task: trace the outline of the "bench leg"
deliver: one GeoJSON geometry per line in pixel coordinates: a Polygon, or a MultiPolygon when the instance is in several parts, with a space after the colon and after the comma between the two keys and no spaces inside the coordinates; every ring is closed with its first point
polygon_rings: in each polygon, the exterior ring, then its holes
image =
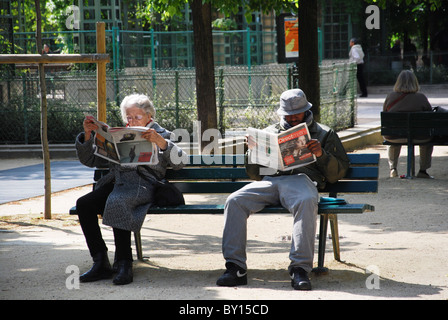
{"type": "Polygon", "coordinates": [[[134,235],[135,243],[136,247],[136,251],[138,260],[143,260],[142,247],[141,237],[140,230],[139,232],[135,232],[134,235]]]}
{"type": "Polygon", "coordinates": [[[320,217],[319,239],[318,252],[318,266],[317,268],[313,268],[312,272],[319,275],[328,273],[328,269],[324,267],[325,250],[326,240],[327,229],[328,223],[328,218],[329,220],[328,214],[321,214],[320,217]]]}
{"type": "Polygon", "coordinates": [[[415,175],[415,156],[414,145],[410,144],[408,144],[407,166],[407,172],[406,179],[412,179],[415,175]]]}
{"type": "Polygon", "coordinates": [[[339,241],[338,222],[337,216],[336,214],[333,214],[329,215],[332,240],[333,248],[334,258],[336,261],[340,261],[340,250],[339,241]]]}

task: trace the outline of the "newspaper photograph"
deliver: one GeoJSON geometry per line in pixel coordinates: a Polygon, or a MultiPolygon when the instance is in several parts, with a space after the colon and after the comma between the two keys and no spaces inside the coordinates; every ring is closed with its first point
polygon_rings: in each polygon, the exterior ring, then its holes
{"type": "Polygon", "coordinates": [[[93,121],[99,127],[95,132],[95,154],[112,162],[122,165],[153,165],[158,163],[157,148],[155,144],[141,137],[142,133],[149,129],[146,127],[111,127],[105,123],[99,121],[92,116],[87,116],[86,118],[93,121]]]}
{"type": "Polygon", "coordinates": [[[286,131],[276,134],[253,128],[248,128],[248,134],[255,143],[250,153],[250,162],[283,171],[289,170],[310,164],[316,160],[316,156],[307,149],[306,145],[311,138],[306,123],[302,123],[286,131]]]}

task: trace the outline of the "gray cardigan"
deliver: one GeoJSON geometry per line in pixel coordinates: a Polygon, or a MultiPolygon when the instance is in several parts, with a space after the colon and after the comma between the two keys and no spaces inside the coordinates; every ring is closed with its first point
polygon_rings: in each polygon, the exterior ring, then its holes
{"type": "MultiPolygon", "coordinates": [[[[107,199],[105,208],[103,213],[103,223],[112,227],[136,232],[139,231],[143,223],[147,212],[153,202],[154,190],[153,181],[142,178],[137,171],[139,166],[121,166],[110,162],[94,154],[94,138],[84,142],[84,131],[76,137],[75,145],[78,157],[81,163],[89,167],[105,168],[109,168],[110,172],[99,180],[95,187],[98,188],[110,183],[114,183],[114,189],[107,199]]],[[[181,169],[185,164],[179,161],[173,161],[170,156],[175,155],[177,160],[182,159],[186,156],[185,152],[170,140],[171,132],[161,127],[156,123],[151,126],[168,142],[168,146],[166,150],[162,150],[158,149],[158,164],[149,166],[155,173],[158,177],[152,177],[150,173],[146,170],[141,170],[142,173],[151,178],[161,179],[165,176],[166,168],[169,166],[176,170],[181,169]]]]}

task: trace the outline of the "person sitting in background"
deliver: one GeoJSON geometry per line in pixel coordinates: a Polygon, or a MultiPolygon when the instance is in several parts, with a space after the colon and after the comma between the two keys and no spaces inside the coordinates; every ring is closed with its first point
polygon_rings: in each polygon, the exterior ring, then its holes
{"type": "Polygon", "coordinates": [[[52,53],[50,48],[48,44],[45,44],[43,45],[42,54],[48,54],[52,53]]]}
{"type": "MultiPolygon", "coordinates": [[[[403,70],[399,75],[396,81],[393,91],[388,94],[383,105],[383,112],[411,112],[432,111],[431,105],[425,95],[419,92],[419,85],[418,80],[415,75],[411,70],[403,70]]],[[[420,170],[416,176],[420,178],[434,178],[425,171],[431,167],[431,161],[433,149],[433,144],[420,144],[420,170]]],[[[398,175],[397,168],[398,160],[401,150],[401,145],[397,144],[388,146],[388,159],[390,171],[390,177],[397,177],[398,175]]],[[[402,137],[398,137],[384,136],[385,140],[392,143],[407,143],[407,139],[402,137]]],[[[413,140],[417,143],[423,143],[428,142],[432,139],[428,137],[423,137],[413,140]]]]}

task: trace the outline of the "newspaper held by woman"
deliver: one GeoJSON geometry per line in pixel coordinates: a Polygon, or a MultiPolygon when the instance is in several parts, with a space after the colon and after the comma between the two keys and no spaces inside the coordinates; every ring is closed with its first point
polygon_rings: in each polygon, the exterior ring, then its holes
{"type": "Polygon", "coordinates": [[[135,165],[153,165],[158,163],[157,151],[157,148],[155,144],[144,139],[141,134],[147,131],[150,126],[146,127],[140,127],[136,126],[130,127],[112,127],[98,120],[92,116],[85,116],[94,122],[98,127],[95,137],[95,154],[112,162],[122,165],[132,166],[135,165]]]}

